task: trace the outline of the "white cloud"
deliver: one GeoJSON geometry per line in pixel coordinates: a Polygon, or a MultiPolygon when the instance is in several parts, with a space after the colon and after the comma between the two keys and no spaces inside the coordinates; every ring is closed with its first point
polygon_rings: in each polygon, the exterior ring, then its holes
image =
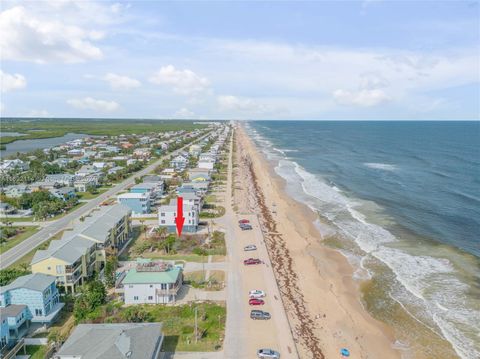
{"type": "Polygon", "coordinates": [[[290,112],[284,107],[271,105],[251,98],[239,97],[231,95],[222,95],[217,97],[218,109],[222,112],[226,113],[232,116],[252,116],[273,115],[284,114],[290,112]]]}
{"type": "Polygon", "coordinates": [[[63,18],[44,17],[40,18],[28,8],[21,6],[15,6],[0,13],[0,46],[2,53],[2,58],[8,60],[31,61],[39,63],[55,62],[70,63],[101,59],[103,55],[101,50],[92,43],[104,37],[101,31],[88,29],[58,20],[63,18]]]}
{"type": "Polygon", "coordinates": [[[67,100],[67,103],[72,106],[79,109],[83,109],[96,111],[103,112],[112,112],[118,110],[120,107],[118,103],[114,101],[110,101],[100,100],[89,97],[78,99],[71,99],[67,100]]]}
{"type": "Polygon", "coordinates": [[[103,78],[103,80],[107,81],[110,85],[112,89],[119,90],[127,90],[137,88],[141,86],[141,85],[140,81],[136,80],[136,79],[125,76],[120,75],[113,73],[107,73],[103,78]]]}
{"type": "Polygon", "coordinates": [[[346,90],[340,89],[336,89],[333,93],[334,98],[338,103],[346,105],[354,105],[364,107],[370,107],[374,106],[379,105],[390,100],[383,90],[379,89],[365,89],[358,91],[354,92],[346,90]]]}
{"type": "Polygon", "coordinates": [[[20,74],[9,74],[4,72],[0,70],[0,85],[1,91],[2,93],[7,92],[14,90],[26,88],[27,82],[24,76],[20,74]]]}
{"type": "Polygon", "coordinates": [[[175,112],[174,117],[184,119],[192,118],[195,114],[195,113],[191,111],[186,108],[182,108],[175,112]]]}
{"type": "Polygon", "coordinates": [[[162,67],[149,78],[150,82],[156,84],[173,86],[172,87],[175,93],[186,95],[194,95],[208,90],[209,82],[207,78],[203,77],[188,69],[181,70],[177,69],[172,65],[162,67]]]}
{"type": "Polygon", "coordinates": [[[31,110],[27,113],[27,117],[46,117],[50,116],[49,112],[48,111],[43,109],[44,110],[31,110]]]}

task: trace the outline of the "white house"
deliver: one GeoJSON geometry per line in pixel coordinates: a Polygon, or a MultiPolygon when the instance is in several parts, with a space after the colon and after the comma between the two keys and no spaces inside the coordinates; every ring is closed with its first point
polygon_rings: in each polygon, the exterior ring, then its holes
{"type": "Polygon", "coordinates": [[[215,162],[216,161],[210,160],[200,160],[197,165],[198,168],[203,169],[213,170],[215,162]]]}
{"type": "MultiPolygon", "coordinates": [[[[174,233],[176,232],[176,224],[175,219],[177,215],[177,204],[176,200],[172,200],[169,205],[163,205],[158,207],[158,211],[159,227],[166,227],[169,232],[174,233]]],[[[196,232],[198,228],[199,218],[199,208],[195,205],[190,205],[183,202],[183,215],[185,219],[183,228],[183,232],[187,232],[192,233],[196,232]]]]}
{"type": "Polygon", "coordinates": [[[186,157],[179,155],[177,156],[171,160],[170,165],[172,167],[175,169],[182,170],[184,170],[188,164],[189,161],[188,160],[186,157]]]}
{"type": "Polygon", "coordinates": [[[23,161],[19,159],[15,159],[11,160],[4,160],[0,165],[0,172],[4,172],[5,173],[15,169],[19,169],[20,170],[25,171],[29,169],[29,163],[23,161]]]}
{"type": "Polygon", "coordinates": [[[95,175],[87,175],[89,176],[85,176],[78,179],[74,182],[74,187],[76,191],[81,192],[85,192],[87,191],[89,187],[95,187],[98,185],[99,181],[99,177],[95,175]]]}
{"type": "Polygon", "coordinates": [[[183,276],[182,269],[166,262],[158,261],[153,261],[146,259],[138,259],[134,267],[130,269],[122,281],[124,292],[124,298],[125,304],[163,304],[175,302],[177,294],[183,283],[183,276]]]}

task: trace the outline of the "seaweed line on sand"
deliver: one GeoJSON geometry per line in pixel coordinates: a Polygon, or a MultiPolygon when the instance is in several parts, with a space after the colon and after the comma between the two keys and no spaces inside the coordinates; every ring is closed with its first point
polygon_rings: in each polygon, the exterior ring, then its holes
{"type": "Polygon", "coordinates": [[[251,193],[254,197],[254,202],[257,208],[260,222],[276,279],[287,312],[291,314],[294,324],[293,333],[295,342],[299,343],[302,347],[316,359],[323,359],[324,355],[322,352],[319,338],[315,334],[316,324],[308,312],[303,294],[298,286],[298,276],[293,267],[293,261],[284,239],[281,234],[277,232],[277,225],[271,213],[266,204],[264,195],[258,183],[256,175],[251,161],[249,157],[243,155],[242,160],[243,164],[248,171],[248,176],[253,186],[251,193]]]}

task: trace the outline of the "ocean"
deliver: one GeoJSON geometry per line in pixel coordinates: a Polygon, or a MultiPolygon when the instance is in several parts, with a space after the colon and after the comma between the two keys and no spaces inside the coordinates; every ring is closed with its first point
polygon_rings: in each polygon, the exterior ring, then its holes
{"type": "Polygon", "coordinates": [[[252,121],[245,126],[256,143],[274,164],[276,173],[285,179],[287,194],[308,205],[318,216],[317,224],[325,244],[342,252],[352,265],[362,292],[362,303],[374,317],[394,327],[397,339],[396,346],[401,349],[404,358],[422,357],[448,358],[457,357],[473,359],[480,358],[480,122],[441,121],[252,121]]]}

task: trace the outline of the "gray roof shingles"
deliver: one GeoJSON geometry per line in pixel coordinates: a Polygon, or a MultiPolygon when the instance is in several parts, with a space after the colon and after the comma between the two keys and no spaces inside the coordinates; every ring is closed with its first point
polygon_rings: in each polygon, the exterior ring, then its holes
{"type": "Polygon", "coordinates": [[[162,323],[119,323],[117,324],[79,324],[64,344],[56,355],[57,358],[72,357],[95,359],[149,359],[153,358],[153,354],[158,350],[158,346],[161,342],[161,333],[162,323]]]}

